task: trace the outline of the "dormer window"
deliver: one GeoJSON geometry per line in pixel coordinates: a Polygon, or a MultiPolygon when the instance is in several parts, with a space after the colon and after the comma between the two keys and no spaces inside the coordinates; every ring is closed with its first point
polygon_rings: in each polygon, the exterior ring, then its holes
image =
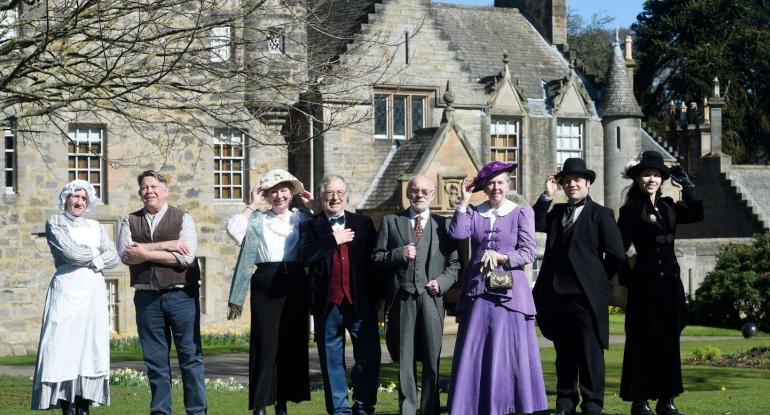
{"type": "Polygon", "coordinates": [[[400,94],[375,94],[374,103],[374,138],[379,139],[404,140],[412,137],[415,131],[427,126],[427,110],[428,98],[427,94],[412,93],[408,94],[398,93],[400,94]]]}

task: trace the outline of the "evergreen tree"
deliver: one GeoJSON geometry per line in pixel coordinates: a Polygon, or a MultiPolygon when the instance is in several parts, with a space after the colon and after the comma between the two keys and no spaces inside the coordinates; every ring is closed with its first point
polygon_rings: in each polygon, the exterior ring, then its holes
{"type": "Polygon", "coordinates": [[[770,0],[647,0],[632,30],[636,32],[636,53],[638,61],[635,84],[637,96],[646,114],[661,114],[671,100],[702,103],[704,98],[711,96],[713,78],[718,77],[726,100],[724,128],[724,149],[738,163],[755,162],[767,162],[770,154],[770,52],[770,0]]]}

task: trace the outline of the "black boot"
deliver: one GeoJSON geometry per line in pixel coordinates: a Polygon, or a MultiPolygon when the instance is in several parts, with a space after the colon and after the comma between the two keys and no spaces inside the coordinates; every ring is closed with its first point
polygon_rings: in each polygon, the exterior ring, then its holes
{"type": "Polygon", "coordinates": [[[267,415],[266,409],[264,407],[260,407],[258,408],[253,410],[253,415],[267,415]]]}
{"type": "Polygon", "coordinates": [[[58,402],[59,405],[62,410],[62,414],[65,415],[75,415],[75,406],[72,402],[60,399],[58,402]]]}
{"type": "Polygon", "coordinates": [[[648,401],[633,401],[631,408],[631,415],[655,415],[649,405],[648,401]]]}
{"type": "Polygon", "coordinates": [[[284,400],[283,402],[279,401],[275,404],[275,414],[278,415],[287,415],[287,404],[284,400]]]}
{"type": "Polygon", "coordinates": [[[655,411],[657,415],[685,415],[680,413],[677,407],[675,406],[673,398],[668,398],[664,399],[662,398],[657,401],[656,407],[656,411],[655,411]]]}
{"type": "Polygon", "coordinates": [[[76,415],[89,415],[89,409],[92,401],[85,399],[80,396],[76,396],[75,401],[76,415]]]}

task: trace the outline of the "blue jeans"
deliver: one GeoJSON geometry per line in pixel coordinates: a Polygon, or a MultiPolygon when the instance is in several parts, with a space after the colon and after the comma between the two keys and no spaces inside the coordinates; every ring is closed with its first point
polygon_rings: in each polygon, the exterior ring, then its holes
{"type": "Polygon", "coordinates": [[[331,305],[326,315],[322,316],[316,315],[315,320],[317,326],[318,350],[324,382],[324,389],[327,413],[346,414],[351,413],[348,400],[348,389],[344,354],[345,330],[347,329],[351,336],[355,363],[351,371],[351,378],[353,385],[353,402],[352,413],[358,415],[373,414],[377,398],[377,390],[379,381],[380,349],[377,314],[373,312],[361,318],[356,315],[351,305],[331,305]]]}
{"type": "Polygon", "coordinates": [[[172,336],[176,349],[182,377],[186,413],[191,415],[206,414],[207,402],[204,380],[204,368],[200,330],[200,309],[198,288],[194,283],[184,288],[159,291],[137,290],[134,297],[137,327],[152,394],[151,414],[172,414],[171,373],[169,358],[170,346],[172,336]]]}

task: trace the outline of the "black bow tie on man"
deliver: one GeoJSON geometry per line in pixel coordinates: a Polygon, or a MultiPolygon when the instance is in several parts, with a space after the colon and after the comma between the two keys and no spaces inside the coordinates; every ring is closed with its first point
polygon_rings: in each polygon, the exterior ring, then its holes
{"type": "Polygon", "coordinates": [[[336,225],[336,224],[343,225],[345,224],[345,216],[343,215],[339,215],[341,216],[333,217],[329,218],[329,222],[332,227],[336,225]]]}

